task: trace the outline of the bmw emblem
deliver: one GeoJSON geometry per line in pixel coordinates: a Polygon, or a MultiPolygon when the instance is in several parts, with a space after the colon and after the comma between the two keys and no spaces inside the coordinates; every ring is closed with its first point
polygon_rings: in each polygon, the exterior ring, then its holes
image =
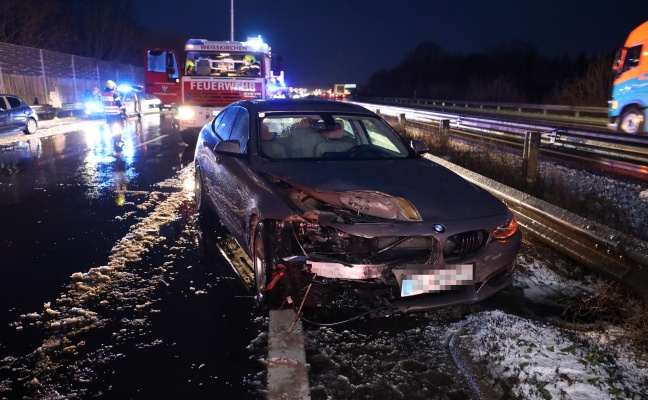
{"type": "Polygon", "coordinates": [[[434,223],[433,228],[436,232],[440,233],[444,232],[445,229],[443,225],[439,224],[435,224],[434,223]]]}

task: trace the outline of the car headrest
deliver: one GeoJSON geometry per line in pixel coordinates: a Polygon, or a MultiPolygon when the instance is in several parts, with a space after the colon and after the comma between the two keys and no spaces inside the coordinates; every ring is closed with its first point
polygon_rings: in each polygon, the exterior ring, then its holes
{"type": "Polygon", "coordinates": [[[312,122],[310,119],[306,118],[305,118],[293,125],[293,128],[299,128],[297,129],[307,128],[311,128],[312,126],[312,122]]]}
{"type": "Polygon", "coordinates": [[[340,139],[343,137],[344,131],[343,129],[336,129],[329,131],[325,131],[325,136],[327,140],[335,140],[340,139]]]}
{"type": "Polygon", "coordinates": [[[260,137],[261,135],[261,140],[266,141],[270,141],[275,139],[277,134],[274,132],[270,131],[269,127],[265,124],[261,124],[261,130],[260,137]]]}

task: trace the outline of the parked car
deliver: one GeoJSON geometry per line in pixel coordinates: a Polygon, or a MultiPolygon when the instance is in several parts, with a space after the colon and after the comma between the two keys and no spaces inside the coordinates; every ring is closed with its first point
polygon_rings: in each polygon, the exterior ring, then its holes
{"type": "Polygon", "coordinates": [[[251,258],[258,299],[263,300],[275,293],[314,307],[349,292],[362,301],[398,312],[418,311],[447,305],[473,303],[489,297],[509,285],[522,239],[515,216],[499,199],[421,155],[429,150],[422,142],[415,140],[408,143],[380,116],[358,105],[315,99],[244,100],[229,105],[201,130],[195,151],[195,200],[202,220],[217,216],[251,258]]]}
{"type": "Polygon", "coordinates": [[[27,103],[17,96],[9,94],[0,94],[0,131],[22,130],[26,134],[33,134],[38,129],[38,117],[36,113],[27,103]]]}

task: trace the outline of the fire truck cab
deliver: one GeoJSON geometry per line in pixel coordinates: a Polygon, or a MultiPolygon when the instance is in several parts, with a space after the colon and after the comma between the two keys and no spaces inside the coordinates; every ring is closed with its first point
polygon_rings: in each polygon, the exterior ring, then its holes
{"type": "Polygon", "coordinates": [[[271,78],[271,58],[270,47],[259,37],[244,42],[228,41],[210,41],[203,39],[189,39],[185,46],[182,64],[174,51],[170,49],[146,49],[145,92],[156,96],[166,105],[172,106],[175,110],[175,124],[179,129],[183,140],[189,144],[195,144],[199,130],[226,106],[238,100],[268,98],[267,84],[271,78]]]}

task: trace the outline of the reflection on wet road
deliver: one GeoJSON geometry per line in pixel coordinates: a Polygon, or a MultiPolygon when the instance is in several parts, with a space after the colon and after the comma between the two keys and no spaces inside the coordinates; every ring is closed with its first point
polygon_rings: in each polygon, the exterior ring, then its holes
{"type": "Polygon", "coordinates": [[[112,136],[101,121],[84,121],[51,128],[55,134],[45,128],[39,137],[19,137],[0,140],[0,211],[3,216],[0,249],[3,259],[0,271],[0,397],[55,398],[92,397],[121,398],[200,398],[218,394],[228,398],[259,398],[264,368],[253,354],[265,319],[258,315],[247,288],[216,249],[200,251],[192,195],[185,189],[192,186],[191,152],[169,128],[169,121],[156,115],[145,117],[142,122],[129,121],[121,139],[112,136]],[[199,254],[211,253],[208,264],[201,263],[199,254]]]}

